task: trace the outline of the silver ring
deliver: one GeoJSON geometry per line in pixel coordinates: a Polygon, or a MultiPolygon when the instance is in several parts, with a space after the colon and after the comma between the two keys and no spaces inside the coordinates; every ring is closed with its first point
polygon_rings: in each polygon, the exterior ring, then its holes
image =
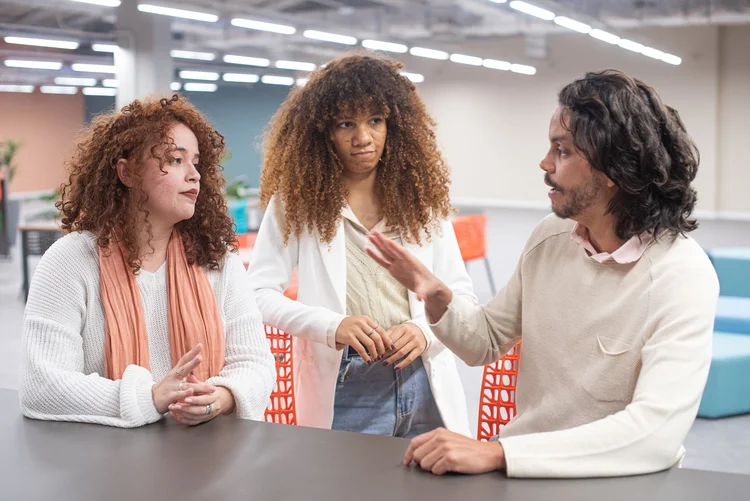
{"type": "Polygon", "coordinates": [[[179,391],[183,391],[183,381],[180,381],[179,384],[179,391]]]}
{"type": "Polygon", "coordinates": [[[211,404],[207,404],[206,406],[205,415],[210,415],[212,413],[212,409],[211,404]]]}
{"type": "Polygon", "coordinates": [[[368,337],[370,337],[375,333],[376,329],[373,329],[369,334],[368,332],[368,337]]]}

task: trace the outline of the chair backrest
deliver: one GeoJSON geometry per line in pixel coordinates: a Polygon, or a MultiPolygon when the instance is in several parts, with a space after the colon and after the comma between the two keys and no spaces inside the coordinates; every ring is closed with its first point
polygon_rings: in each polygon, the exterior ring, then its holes
{"type": "Polygon", "coordinates": [[[269,405],[265,412],[265,421],[275,423],[297,425],[296,417],[294,385],[293,362],[293,337],[278,329],[265,325],[265,333],[275,359],[277,374],[276,386],[271,394],[269,405]]]}
{"type": "Polygon", "coordinates": [[[477,436],[478,440],[486,441],[499,433],[502,427],[508,423],[516,414],[516,390],[521,351],[521,341],[511,351],[496,362],[484,367],[479,404],[477,436]]]}
{"type": "Polygon", "coordinates": [[[463,261],[469,261],[485,257],[486,251],[486,231],[487,215],[468,215],[455,218],[452,222],[463,261]]]}

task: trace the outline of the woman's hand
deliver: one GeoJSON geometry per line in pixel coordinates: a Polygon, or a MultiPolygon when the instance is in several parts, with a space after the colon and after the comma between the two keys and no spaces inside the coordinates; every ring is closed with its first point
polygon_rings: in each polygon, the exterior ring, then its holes
{"type": "Polygon", "coordinates": [[[383,362],[384,366],[391,365],[400,360],[402,361],[395,366],[395,370],[400,370],[407,366],[419,357],[425,350],[427,346],[427,340],[421,328],[413,323],[408,322],[389,328],[387,332],[393,341],[395,347],[392,354],[383,362]]]}
{"type": "Polygon", "coordinates": [[[202,350],[202,344],[199,344],[189,351],[182,357],[171,371],[158,383],[152,387],[152,398],[157,411],[162,414],[166,413],[169,409],[169,405],[192,395],[195,389],[190,387],[185,384],[185,379],[202,361],[200,354],[202,350]]]}
{"type": "Polygon", "coordinates": [[[389,335],[373,320],[367,316],[348,316],[339,325],[335,334],[336,347],[351,346],[367,364],[381,359],[385,354],[393,349],[394,345],[389,335]]]}
{"type": "Polygon", "coordinates": [[[190,426],[197,425],[208,421],[219,415],[231,413],[234,409],[235,403],[232,393],[226,388],[201,382],[196,377],[191,375],[185,385],[193,390],[193,395],[186,398],[169,406],[170,413],[178,423],[190,426]]]}

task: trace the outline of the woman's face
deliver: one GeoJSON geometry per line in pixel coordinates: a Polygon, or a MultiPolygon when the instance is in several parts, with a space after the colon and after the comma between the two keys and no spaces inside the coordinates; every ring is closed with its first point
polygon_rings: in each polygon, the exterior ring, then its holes
{"type": "Polygon", "coordinates": [[[160,159],[149,157],[142,163],[142,188],[147,198],[142,204],[149,214],[149,221],[152,225],[165,226],[173,226],[181,221],[189,219],[194,215],[196,202],[200,191],[200,174],[197,169],[199,160],[198,140],[192,130],[182,123],[176,123],[170,127],[168,135],[172,143],[169,147],[160,145],[159,155],[166,159],[162,166],[160,159]]]}
{"type": "Polygon", "coordinates": [[[352,116],[345,115],[337,117],[334,122],[330,137],[336,153],[343,165],[346,173],[354,175],[366,175],[375,170],[382,156],[387,136],[386,117],[381,113],[360,113],[352,116]]]}

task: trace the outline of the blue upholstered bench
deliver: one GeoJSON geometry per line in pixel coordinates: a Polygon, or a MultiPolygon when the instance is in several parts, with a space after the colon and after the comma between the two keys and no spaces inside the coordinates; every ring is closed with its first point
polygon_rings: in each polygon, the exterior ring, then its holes
{"type": "Polygon", "coordinates": [[[750,298],[729,297],[721,296],[718,302],[714,328],[717,331],[750,335],[750,298]]]}
{"type": "Polygon", "coordinates": [[[750,298],[750,247],[736,247],[734,248],[724,248],[714,249],[707,251],[719,278],[722,296],[736,296],[750,298]]]}
{"type": "Polygon", "coordinates": [[[750,335],[720,332],[716,331],[713,336],[713,356],[708,379],[698,413],[698,417],[715,418],[750,413],[750,335]]]}

